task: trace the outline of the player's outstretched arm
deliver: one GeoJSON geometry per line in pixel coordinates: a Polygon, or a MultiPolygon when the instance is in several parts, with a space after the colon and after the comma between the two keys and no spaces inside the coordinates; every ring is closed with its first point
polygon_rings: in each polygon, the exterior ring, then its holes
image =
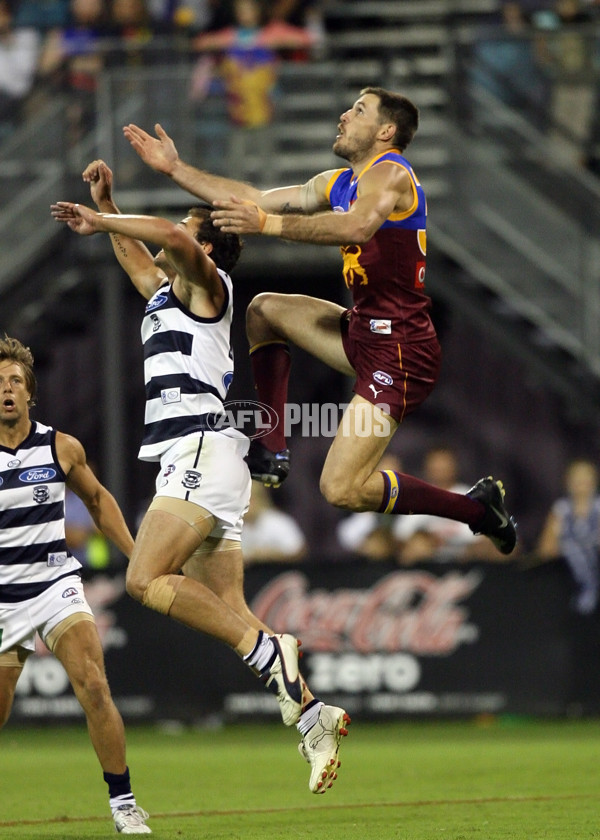
{"type": "Polygon", "coordinates": [[[147,219],[153,221],[153,217],[128,216],[120,214],[99,213],[84,205],[61,201],[51,205],[51,214],[57,221],[67,224],[70,229],[81,235],[90,235],[102,232],[112,234],[113,248],[119,261],[142,296],[149,299],[166,280],[166,274],[154,264],[154,259],[143,243],[135,240],[141,240],[139,219],[147,219]]]}
{"type": "Polygon", "coordinates": [[[294,207],[299,206],[294,200],[298,187],[287,187],[265,191],[260,190],[250,184],[216,175],[197,168],[181,160],[173,140],[164,130],[158,122],[155,126],[156,137],[134,124],[129,124],[123,128],[124,135],[140,158],[154,170],[170,177],[177,185],[211,205],[218,200],[230,199],[233,194],[240,199],[253,201],[267,212],[282,212],[291,201],[294,207]]]}
{"type": "Polygon", "coordinates": [[[322,173],[297,190],[304,213],[295,213],[292,207],[281,212],[266,210],[251,201],[244,201],[235,196],[214,202],[215,209],[212,214],[213,224],[225,232],[240,235],[258,233],[306,243],[329,245],[363,244],[371,238],[392,212],[406,210],[414,200],[411,180],[406,170],[389,164],[378,164],[363,175],[359,195],[347,212],[317,211],[323,207],[324,183],[327,173],[322,173]],[[310,212],[303,203],[303,194],[310,183],[316,184],[313,199],[314,212],[310,212]]]}

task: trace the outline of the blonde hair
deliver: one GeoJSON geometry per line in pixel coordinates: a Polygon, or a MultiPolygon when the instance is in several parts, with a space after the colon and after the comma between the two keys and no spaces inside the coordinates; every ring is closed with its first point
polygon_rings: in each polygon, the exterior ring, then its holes
{"type": "Polygon", "coordinates": [[[29,407],[34,406],[37,389],[37,382],[33,370],[34,358],[30,348],[22,344],[18,339],[9,337],[5,334],[4,338],[0,340],[0,361],[9,361],[20,365],[24,375],[27,389],[30,395],[28,403],[29,407]]]}

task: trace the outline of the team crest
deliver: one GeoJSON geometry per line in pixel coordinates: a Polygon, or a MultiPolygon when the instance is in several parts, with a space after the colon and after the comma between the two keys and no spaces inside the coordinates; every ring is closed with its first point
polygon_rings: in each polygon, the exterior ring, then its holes
{"type": "Polygon", "coordinates": [[[182,484],[185,488],[189,490],[193,490],[197,489],[200,485],[202,477],[202,474],[194,470],[185,470],[184,476],[182,480],[182,484]]]}
{"type": "Polygon", "coordinates": [[[35,487],[33,491],[33,498],[36,503],[41,504],[46,502],[50,499],[49,489],[47,485],[40,485],[35,487]]]}

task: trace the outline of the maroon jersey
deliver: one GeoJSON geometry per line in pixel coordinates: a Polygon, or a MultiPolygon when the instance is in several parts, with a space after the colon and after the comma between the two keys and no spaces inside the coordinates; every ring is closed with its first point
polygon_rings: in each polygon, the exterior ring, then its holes
{"type": "Polygon", "coordinates": [[[353,296],[353,307],[350,328],[362,342],[379,335],[403,344],[430,340],[436,335],[430,316],[431,302],[424,289],[426,257],[426,201],[424,192],[407,160],[397,151],[390,151],[376,156],[359,176],[355,177],[351,168],[338,170],[332,177],[327,188],[327,196],[333,211],[346,212],[360,193],[360,178],[372,167],[385,161],[406,169],[413,185],[413,205],[402,213],[392,213],[370,240],[362,245],[350,245],[341,247],[344,279],[353,296]]]}
{"type": "Polygon", "coordinates": [[[371,167],[385,161],[406,169],[413,185],[413,203],[409,209],[400,213],[392,213],[367,244],[342,246],[344,280],[352,293],[354,306],[342,316],[341,331],[344,350],[357,375],[354,392],[370,402],[379,405],[399,423],[429,396],[438,377],[440,365],[440,349],[430,315],[431,301],[424,291],[426,252],[426,200],[423,190],[407,160],[397,151],[389,151],[373,158],[361,175],[355,177],[351,169],[341,169],[333,174],[327,188],[327,196],[333,211],[346,212],[358,196],[362,174],[371,167]]]}

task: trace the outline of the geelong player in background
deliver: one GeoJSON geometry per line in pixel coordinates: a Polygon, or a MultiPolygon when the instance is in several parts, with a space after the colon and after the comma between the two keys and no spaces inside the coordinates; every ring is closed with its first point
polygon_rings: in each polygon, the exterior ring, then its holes
{"type": "Polygon", "coordinates": [[[149,815],[135,803],[127,765],[124,724],[111,696],[105,672],[103,652],[92,611],[87,602],[80,577],[81,563],[69,552],[65,537],[65,487],[69,487],[85,504],[99,530],[129,558],[134,543],[117,502],[89,468],[83,446],[77,439],[31,419],[29,409],[35,404],[36,386],[32,352],[15,338],[0,339],[0,727],[9,719],[16,687],[26,659],[34,649],[36,632],[64,667],[77,698],[85,713],[89,735],[108,784],[110,805],[117,832],[128,834],[152,834],[145,822],[149,815]]]}

